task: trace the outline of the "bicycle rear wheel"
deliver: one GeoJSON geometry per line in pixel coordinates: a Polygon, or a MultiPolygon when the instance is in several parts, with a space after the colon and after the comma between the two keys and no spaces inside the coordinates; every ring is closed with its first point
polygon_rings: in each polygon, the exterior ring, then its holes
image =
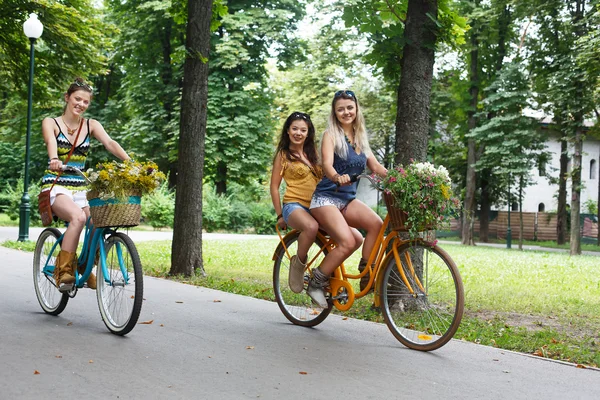
{"type": "MultiPolygon", "coordinates": [[[[280,244],[276,250],[275,255],[273,273],[273,285],[275,297],[280,309],[286,318],[291,322],[297,325],[309,327],[315,326],[321,323],[329,314],[333,304],[330,301],[328,307],[324,309],[313,305],[311,299],[307,294],[305,290],[300,293],[294,293],[289,286],[288,280],[290,261],[285,251],[284,247],[280,244]]],[[[318,237],[308,251],[308,260],[313,260],[318,253],[318,257],[310,264],[313,268],[319,265],[324,257],[327,253],[327,248],[319,254],[319,252],[323,245],[318,237]]],[[[290,256],[297,254],[298,241],[299,231],[294,234],[286,236],[284,242],[290,256]]]]}
{"type": "Polygon", "coordinates": [[[53,274],[56,258],[61,249],[59,244],[55,246],[62,233],[57,228],[47,228],[41,232],[36,243],[36,247],[34,252],[33,269],[33,276],[34,286],[37,298],[43,310],[47,313],[53,315],[59,315],[65,308],[68,302],[69,298],[68,294],[59,292],[54,279],[53,274]]]}
{"type": "Polygon", "coordinates": [[[392,255],[383,271],[380,290],[384,320],[392,333],[400,342],[409,348],[424,351],[434,350],[444,345],[453,337],[461,322],[464,306],[464,290],[458,269],[448,254],[439,247],[429,245],[420,240],[402,245],[398,249],[400,266],[392,255]]]}
{"type": "Polygon", "coordinates": [[[143,298],[143,274],[141,264],[137,250],[133,242],[126,234],[118,232],[111,235],[105,240],[106,258],[106,264],[108,276],[104,276],[102,267],[98,265],[97,288],[97,298],[100,311],[104,323],[111,332],[118,335],[124,335],[130,332],[136,324],[140,314],[143,298]]]}

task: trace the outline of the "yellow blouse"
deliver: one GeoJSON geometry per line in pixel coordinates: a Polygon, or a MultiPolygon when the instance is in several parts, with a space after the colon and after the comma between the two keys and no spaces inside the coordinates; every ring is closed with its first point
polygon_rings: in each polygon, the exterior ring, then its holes
{"type": "Polygon", "coordinates": [[[297,202],[308,208],[310,204],[312,196],[317,184],[320,180],[322,176],[322,171],[319,165],[313,168],[299,160],[289,161],[282,151],[281,155],[282,167],[280,174],[286,182],[286,190],[283,199],[283,203],[288,203],[297,202]]]}

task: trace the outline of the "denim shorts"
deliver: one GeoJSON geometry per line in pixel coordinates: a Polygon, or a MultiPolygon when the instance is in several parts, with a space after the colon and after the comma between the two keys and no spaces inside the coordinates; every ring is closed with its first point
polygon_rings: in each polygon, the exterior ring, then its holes
{"type": "Polygon", "coordinates": [[[283,204],[282,213],[283,218],[286,224],[288,224],[288,220],[293,211],[297,210],[298,209],[302,209],[306,211],[306,212],[310,214],[310,212],[308,208],[304,206],[297,202],[293,202],[291,203],[285,203],[283,204]]]}

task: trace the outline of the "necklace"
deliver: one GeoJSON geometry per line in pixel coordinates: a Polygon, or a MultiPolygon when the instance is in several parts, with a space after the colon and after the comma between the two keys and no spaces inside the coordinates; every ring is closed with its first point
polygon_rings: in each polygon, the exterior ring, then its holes
{"type": "MultiPolygon", "coordinates": [[[[61,119],[67,129],[67,133],[72,136],[76,131],[77,128],[73,129],[69,127],[62,116],[61,115],[61,119]]],[[[77,122],[77,125],[79,125],[80,119],[80,117],[77,122]]]]}
{"type": "Polygon", "coordinates": [[[346,142],[355,150],[356,150],[356,143],[352,143],[349,139],[347,135],[345,135],[346,142]]]}

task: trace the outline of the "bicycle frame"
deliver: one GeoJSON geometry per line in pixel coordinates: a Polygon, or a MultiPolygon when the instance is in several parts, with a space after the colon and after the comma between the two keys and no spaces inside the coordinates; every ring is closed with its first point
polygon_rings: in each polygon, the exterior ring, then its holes
{"type": "MultiPolygon", "coordinates": [[[[334,306],[341,311],[346,311],[351,308],[355,299],[360,298],[368,294],[375,284],[374,297],[374,306],[379,307],[381,303],[380,294],[378,290],[382,278],[378,271],[388,263],[390,258],[394,257],[401,277],[411,294],[415,293],[403,269],[398,251],[398,247],[407,242],[398,236],[398,231],[393,231],[385,235],[386,230],[389,224],[389,216],[386,216],[368,260],[367,267],[359,274],[348,274],[343,263],[335,269],[329,282],[334,306]],[[363,291],[356,294],[348,279],[359,279],[371,272],[368,284],[363,291]],[[393,240],[392,252],[385,254],[385,250],[393,240]],[[370,266],[374,266],[372,272],[370,266]]],[[[324,244],[317,253],[306,262],[308,269],[326,248],[331,249],[335,248],[335,242],[329,237],[325,235],[320,229],[316,237],[324,244]]],[[[405,258],[412,277],[421,290],[425,292],[420,279],[413,266],[409,254],[405,258]]],[[[292,259],[285,245],[285,238],[276,226],[281,245],[284,249],[287,257],[292,259]]],[[[286,237],[297,232],[293,229],[286,237]]],[[[275,251],[273,258],[277,255],[275,251]]]]}
{"type": "MultiPolygon", "coordinates": [[[[113,233],[116,230],[109,228],[94,228],[90,216],[86,222],[86,227],[82,249],[78,258],[78,266],[85,262],[86,268],[83,274],[75,274],[75,288],[82,288],[92,272],[95,259],[95,252],[91,249],[99,249],[100,255],[98,268],[102,268],[102,275],[105,281],[108,285],[112,285],[106,262],[106,252],[104,244],[104,237],[107,232],[113,233]]],[[[119,266],[125,280],[126,285],[129,279],[127,268],[125,267],[121,247],[117,242],[116,246],[117,256],[119,262],[119,266]]],[[[47,257],[43,270],[45,274],[52,276],[56,266],[48,264],[49,260],[47,257]]],[[[64,236],[64,232],[54,244],[49,254],[53,254],[57,246],[61,245],[64,236]]]]}

